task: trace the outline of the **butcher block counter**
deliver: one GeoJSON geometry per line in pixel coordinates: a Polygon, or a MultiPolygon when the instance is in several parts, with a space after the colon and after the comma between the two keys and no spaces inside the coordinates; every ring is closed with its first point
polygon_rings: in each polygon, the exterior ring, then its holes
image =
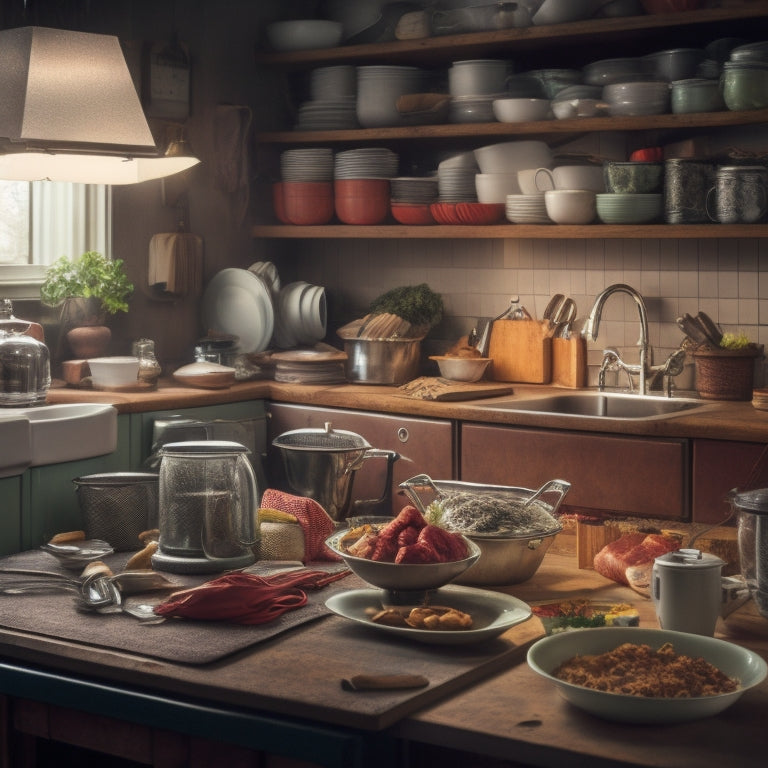
{"type": "Polygon", "coordinates": [[[318,406],[333,407],[435,418],[502,424],[664,437],[705,438],[754,442],[768,442],[768,411],[757,410],[748,402],[704,401],[701,407],[660,419],[613,419],[601,417],[577,417],[496,410],[492,407],[496,400],[526,399],[554,393],[566,394],[576,391],[544,385],[512,384],[513,394],[469,400],[444,401],[422,400],[403,395],[397,388],[389,386],[341,384],[337,385],[294,385],[265,380],[237,383],[226,389],[203,389],[179,385],[170,379],[163,380],[156,391],[110,392],[62,387],[50,389],[47,403],[101,402],[113,404],[120,413],[135,413],[173,408],[195,407],[259,399],[318,406]]]}
{"type": "MultiPolygon", "coordinates": [[[[765,724],[768,713],[768,680],[745,693],[728,711],[706,720],[668,727],[623,725],[602,721],[568,705],[552,687],[529,669],[524,658],[530,644],[544,635],[542,623],[534,616],[508,630],[499,638],[468,646],[428,645],[378,632],[331,614],[210,664],[181,664],[97,645],[63,640],[43,633],[0,628],[0,684],[15,727],[11,735],[39,735],[66,740],[75,731],[80,745],[114,751],[129,728],[122,756],[138,759],[139,745],[144,745],[141,759],[154,766],[172,765],[157,758],[160,735],[175,732],[303,759],[310,765],[343,766],[495,765],[498,758],[515,765],[558,766],[592,765],[720,768],[724,765],[757,766],[765,765],[765,724]],[[341,680],[361,672],[424,674],[430,685],[416,690],[352,692],[342,689],[341,680]],[[471,761],[461,755],[473,752],[471,761]]],[[[577,569],[571,556],[547,554],[537,574],[526,583],[497,589],[529,603],[556,598],[590,598],[600,602],[629,602],[639,609],[642,627],[658,627],[651,601],[591,571],[577,569]]],[[[768,621],[758,615],[750,601],[718,624],[716,636],[747,646],[768,659],[768,621]]],[[[90,617],[87,621],[133,622],[131,616],[90,617]]],[[[360,584],[340,581],[337,588],[357,588],[360,584]]],[[[151,634],[152,625],[138,630],[151,634]]]]}

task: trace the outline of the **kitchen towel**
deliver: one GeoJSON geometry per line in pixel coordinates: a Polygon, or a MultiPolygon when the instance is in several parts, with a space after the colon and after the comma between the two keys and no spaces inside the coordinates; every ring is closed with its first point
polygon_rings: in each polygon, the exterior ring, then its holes
{"type": "Polygon", "coordinates": [[[328,548],[324,541],[334,532],[334,522],[320,504],[313,499],[289,494],[275,489],[267,489],[263,494],[260,506],[263,508],[274,509],[289,513],[296,517],[304,532],[305,544],[304,563],[312,561],[339,561],[341,558],[328,548]]]}

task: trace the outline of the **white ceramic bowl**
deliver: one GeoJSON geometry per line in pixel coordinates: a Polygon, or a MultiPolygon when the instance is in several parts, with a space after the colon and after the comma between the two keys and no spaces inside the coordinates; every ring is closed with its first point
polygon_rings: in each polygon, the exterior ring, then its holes
{"type": "Polygon", "coordinates": [[[494,117],[500,122],[507,122],[511,123],[537,121],[548,119],[552,117],[549,99],[527,98],[504,98],[494,100],[492,104],[494,117]]]}
{"type": "Polygon", "coordinates": [[[490,358],[474,357],[439,356],[430,356],[430,359],[437,362],[442,377],[451,380],[457,381],[474,382],[480,380],[484,374],[491,360],[490,358]]]}
{"type": "Polygon", "coordinates": [[[745,691],[759,684],[766,676],[766,662],[757,654],[738,645],[710,637],[686,633],[635,627],[616,628],[601,627],[551,635],[536,642],[528,651],[527,660],[531,669],[554,684],[565,699],[579,708],[604,719],[635,724],[671,724],[695,720],[717,714],[736,702],[745,691]],[[613,650],[623,643],[646,644],[655,650],[668,641],[676,653],[704,659],[730,677],[739,679],[741,684],[735,692],[713,696],[689,698],[655,698],[624,695],[594,690],[559,680],[552,674],[559,664],[577,655],[599,654],[613,650]]]}
{"type": "Polygon", "coordinates": [[[590,190],[552,190],[544,192],[546,212],[549,218],[554,222],[558,224],[580,225],[592,223],[596,216],[596,193],[590,190]]]}
{"type": "Polygon", "coordinates": [[[278,21],[267,25],[266,32],[271,46],[278,51],[292,51],[331,48],[339,45],[342,38],[343,27],[341,23],[336,21],[319,19],[278,21]]]}
{"type": "Polygon", "coordinates": [[[139,358],[130,356],[114,356],[110,357],[92,358],[87,361],[91,374],[92,382],[95,387],[101,387],[116,388],[133,386],[137,385],[137,380],[139,369],[139,358]]]}
{"type": "Polygon", "coordinates": [[[613,83],[605,86],[603,90],[603,96],[609,107],[611,115],[636,116],[662,114],[669,111],[670,103],[670,87],[668,82],[648,81],[632,81],[634,82],[613,83]]]}
{"type": "Polygon", "coordinates": [[[506,82],[511,66],[509,62],[502,60],[486,59],[455,61],[448,71],[449,94],[454,97],[486,95],[501,93],[505,91],[506,82]]]}
{"type": "Polygon", "coordinates": [[[513,173],[484,173],[475,175],[475,185],[478,202],[482,203],[493,204],[505,203],[507,195],[514,194],[520,194],[520,188],[517,175],[517,171],[513,173]]]}
{"type": "Polygon", "coordinates": [[[475,149],[474,154],[481,173],[485,174],[504,173],[517,173],[518,170],[535,167],[551,167],[553,159],[553,153],[545,142],[534,140],[520,140],[492,144],[475,149]]]}
{"type": "Polygon", "coordinates": [[[537,25],[544,25],[565,23],[588,18],[591,14],[593,9],[592,0],[545,0],[532,17],[532,24],[537,25]]]}

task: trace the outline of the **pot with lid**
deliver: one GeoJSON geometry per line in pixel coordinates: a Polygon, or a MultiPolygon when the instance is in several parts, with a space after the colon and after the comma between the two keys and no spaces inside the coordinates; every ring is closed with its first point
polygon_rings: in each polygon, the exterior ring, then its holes
{"type": "MultiPolygon", "coordinates": [[[[333,429],[330,422],[326,422],[323,429],[299,429],[283,433],[274,439],[272,445],[280,451],[288,484],[292,492],[298,495],[315,499],[334,521],[345,520],[353,507],[356,514],[371,513],[376,507],[389,505],[394,462],[401,456],[393,451],[373,448],[361,435],[349,431],[333,429]],[[355,474],[362,466],[365,461],[372,458],[386,459],[386,477],[383,491],[379,499],[357,500],[350,504],[355,474]]],[[[391,509],[387,508],[385,514],[391,514],[391,509]]]]}

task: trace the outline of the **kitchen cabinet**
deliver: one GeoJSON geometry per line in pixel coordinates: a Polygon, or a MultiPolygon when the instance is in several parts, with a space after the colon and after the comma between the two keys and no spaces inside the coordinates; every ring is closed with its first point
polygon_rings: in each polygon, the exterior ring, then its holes
{"type": "Polygon", "coordinates": [[[570,482],[572,487],[564,502],[564,507],[587,514],[611,514],[690,520],[690,447],[687,439],[628,436],[496,426],[467,423],[461,425],[460,480],[535,488],[556,477],[570,482]]]}
{"type": "MultiPolygon", "coordinates": [[[[692,498],[693,518],[694,522],[713,523],[721,521],[729,512],[730,508],[726,501],[729,491],[734,488],[746,489],[744,485],[765,448],[765,444],[719,440],[697,439],[693,441],[692,484],[692,498]]],[[[768,466],[761,466],[762,471],[756,474],[754,487],[768,487],[768,466]]]]}
{"type": "MultiPolygon", "coordinates": [[[[397,452],[402,457],[394,463],[391,491],[393,512],[405,505],[406,501],[398,492],[398,484],[416,474],[425,473],[437,479],[454,478],[456,465],[454,456],[455,426],[451,421],[309,406],[273,402],[268,405],[268,438],[270,445],[274,438],[286,431],[309,428],[319,429],[329,422],[334,429],[350,431],[360,435],[373,447],[397,452]]],[[[352,499],[378,499],[383,494],[386,460],[374,458],[366,461],[356,474],[352,489],[352,499]]],[[[267,468],[268,477],[273,486],[288,489],[278,451],[272,448],[268,451],[267,468]]],[[[379,514],[388,514],[389,510],[384,508],[379,514]]]]}
{"type": "MultiPolygon", "coordinates": [[[[551,67],[579,67],[597,59],[637,55],[675,47],[701,47],[704,43],[728,35],[756,41],[768,37],[768,2],[758,1],[681,13],[587,20],[563,24],[513,29],[285,53],[257,52],[257,61],[272,72],[282,69],[288,78],[315,67],[339,64],[408,64],[428,68],[474,58],[503,57],[515,61],[517,71],[551,67]]],[[[346,130],[300,131],[269,131],[256,134],[257,146],[266,148],[264,168],[283,149],[295,146],[325,145],[342,149],[376,142],[399,152],[421,155],[428,151],[466,149],[488,143],[519,138],[539,138],[556,147],[585,134],[613,131],[623,132],[629,142],[641,146],[666,143],[723,128],[768,123],[768,110],[631,117],[608,117],[553,120],[517,124],[493,123],[429,125],[346,130]]],[[[607,238],[756,238],[768,236],[768,225],[624,225],[550,226],[501,224],[489,226],[411,226],[392,224],[373,226],[338,225],[318,226],[277,225],[264,222],[254,225],[253,236],[261,238],[607,238]]]]}
{"type": "Polygon", "coordinates": [[[2,501],[0,508],[0,557],[19,551],[21,543],[21,516],[22,494],[22,475],[16,475],[0,479],[0,497],[2,501]]]}

